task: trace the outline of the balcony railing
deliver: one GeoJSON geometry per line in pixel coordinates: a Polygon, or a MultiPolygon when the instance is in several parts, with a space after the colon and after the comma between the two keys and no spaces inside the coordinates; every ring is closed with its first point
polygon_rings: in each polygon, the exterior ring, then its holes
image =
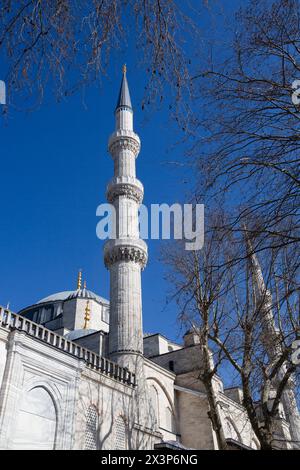
{"type": "Polygon", "coordinates": [[[89,368],[100,372],[125,384],[132,386],[136,386],[136,376],[126,368],[121,367],[117,364],[105,358],[98,355],[94,352],[82,347],[74,342],[68,340],[64,337],[55,333],[41,325],[35,323],[19,315],[14,313],[7,309],[0,307],[0,326],[9,330],[13,330],[16,329],[24,332],[30,336],[35,338],[66,353],[83,360],[89,368]]]}

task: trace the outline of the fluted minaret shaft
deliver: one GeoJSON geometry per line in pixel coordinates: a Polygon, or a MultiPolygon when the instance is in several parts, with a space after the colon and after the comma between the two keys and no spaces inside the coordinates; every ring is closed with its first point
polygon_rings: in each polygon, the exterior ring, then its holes
{"type": "Polygon", "coordinates": [[[116,240],[110,240],[105,244],[104,255],[105,266],[110,270],[110,313],[109,354],[111,359],[122,365],[130,368],[135,367],[137,356],[141,356],[143,352],[141,276],[141,270],[145,267],[147,260],[147,247],[144,241],[139,238],[138,210],[143,198],[143,184],[136,178],[135,161],[140,149],[140,140],[133,130],[133,114],[126,75],[126,70],[123,70],[123,77],[118,101],[115,113],[115,120],[116,124],[115,131],[109,139],[109,150],[114,162],[114,176],[108,185],[107,192],[107,201],[114,205],[116,214],[116,240]]]}
{"type": "MultiPolygon", "coordinates": [[[[250,240],[247,240],[248,248],[250,256],[251,269],[257,298],[258,305],[260,309],[262,336],[262,340],[265,345],[268,356],[270,361],[275,361],[282,353],[282,345],[280,341],[280,336],[275,324],[272,305],[272,296],[265,283],[261,267],[257,257],[253,250],[250,240]]],[[[291,377],[282,393],[281,400],[287,420],[290,426],[290,432],[294,448],[300,449],[300,416],[295,396],[293,376],[291,377]]],[[[274,384],[276,388],[283,378],[286,372],[287,365],[284,363],[279,370],[275,379],[274,384]]]]}

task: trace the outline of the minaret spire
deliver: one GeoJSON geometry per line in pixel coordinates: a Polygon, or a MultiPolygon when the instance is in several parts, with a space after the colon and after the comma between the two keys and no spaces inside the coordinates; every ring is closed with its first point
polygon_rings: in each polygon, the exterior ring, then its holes
{"type": "MultiPolygon", "coordinates": [[[[260,310],[262,337],[262,341],[265,345],[270,362],[279,358],[282,353],[282,346],[280,340],[279,333],[276,326],[273,314],[272,303],[272,296],[265,283],[262,270],[257,256],[254,251],[250,240],[246,234],[247,249],[251,268],[253,282],[257,297],[258,305],[260,310]]],[[[290,432],[294,448],[300,449],[300,417],[295,396],[293,379],[291,376],[282,393],[281,401],[285,412],[286,418],[290,426],[290,432]]],[[[279,383],[283,378],[286,371],[286,363],[284,363],[279,370],[274,380],[274,384],[279,383]]]]}
{"type": "Polygon", "coordinates": [[[120,89],[117,103],[116,107],[116,111],[120,108],[124,108],[124,107],[132,110],[131,98],[130,97],[129,88],[127,80],[127,69],[126,64],[124,64],[122,70],[123,75],[120,89]]]}
{"type": "Polygon", "coordinates": [[[141,273],[147,262],[147,244],[139,238],[138,210],[143,198],[143,185],[136,177],[136,159],[140,150],[140,140],[133,130],[133,113],[126,74],[126,68],[123,68],[123,73],[119,96],[115,113],[116,129],[109,139],[109,151],[114,161],[114,176],[108,185],[107,192],[107,201],[114,205],[116,213],[116,239],[106,241],[104,249],[104,262],[110,273],[110,315],[109,354],[112,360],[135,371],[143,352],[142,314],[141,273]]]}
{"type": "Polygon", "coordinates": [[[250,263],[250,269],[252,277],[254,289],[256,294],[256,302],[260,312],[260,317],[262,332],[262,338],[265,343],[268,355],[272,361],[280,353],[280,348],[278,340],[278,331],[277,331],[274,319],[272,305],[272,297],[271,292],[267,289],[261,267],[257,255],[254,251],[252,244],[248,236],[246,235],[247,250],[250,263]]]}

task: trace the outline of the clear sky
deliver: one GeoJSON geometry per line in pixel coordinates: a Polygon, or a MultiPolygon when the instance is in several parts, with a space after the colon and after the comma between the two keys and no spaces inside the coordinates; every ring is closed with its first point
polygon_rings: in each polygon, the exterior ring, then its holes
{"type": "MultiPolygon", "coordinates": [[[[58,103],[48,93],[41,108],[30,113],[19,112],[11,110],[6,120],[0,121],[1,189],[0,207],[1,213],[0,256],[0,304],[5,305],[9,302],[12,310],[16,311],[37,301],[43,297],[59,291],[75,289],[78,269],[82,268],[88,288],[105,297],[109,297],[109,275],[103,264],[103,242],[96,238],[96,207],[105,201],[105,188],[113,173],[113,162],[107,151],[108,137],[114,129],[114,111],[120,84],[122,63],[127,63],[129,85],[134,109],[134,126],[142,141],[141,152],[137,160],[137,176],[143,182],[145,190],[144,204],[182,202],[187,188],[187,175],[181,169],[166,162],[182,159],[183,146],[176,144],[182,137],[177,128],[170,123],[168,109],[142,111],[141,106],[146,80],[143,70],[136,65],[136,51],[129,47],[113,54],[107,78],[103,78],[100,90],[95,86],[75,95],[64,102],[58,103]]],[[[160,332],[176,340],[180,334],[176,320],[177,312],[175,303],[166,307],[166,298],[170,287],[164,279],[165,268],[158,260],[160,241],[149,241],[149,262],[142,276],[143,292],[143,319],[145,332],[160,332]]]]}

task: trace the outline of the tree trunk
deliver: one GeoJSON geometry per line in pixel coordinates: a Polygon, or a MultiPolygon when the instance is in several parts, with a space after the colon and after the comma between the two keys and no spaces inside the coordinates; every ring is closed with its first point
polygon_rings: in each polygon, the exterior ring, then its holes
{"type": "Polygon", "coordinates": [[[273,440],[273,436],[270,427],[272,426],[260,425],[257,414],[252,398],[250,388],[249,380],[247,376],[243,374],[242,378],[243,392],[243,404],[246,409],[249,420],[254,431],[260,443],[260,450],[272,450],[273,448],[272,444],[273,440]]]}
{"type": "Polygon", "coordinates": [[[222,424],[220,417],[214,388],[213,387],[213,373],[211,367],[210,360],[211,360],[208,346],[207,342],[202,346],[203,358],[203,369],[205,371],[201,375],[201,379],[203,382],[207,395],[208,399],[209,407],[208,415],[211,421],[213,429],[215,432],[219,450],[227,450],[228,448],[225,437],[222,424]]]}

